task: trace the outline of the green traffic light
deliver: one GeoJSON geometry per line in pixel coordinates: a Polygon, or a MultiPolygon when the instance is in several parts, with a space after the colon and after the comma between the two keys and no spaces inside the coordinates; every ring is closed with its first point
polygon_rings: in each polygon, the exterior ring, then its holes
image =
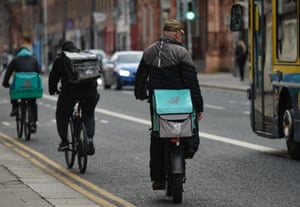
{"type": "Polygon", "coordinates": [[[190,20],[194,20],[195,16],[195,13],[192,11],[188,11],[186,14],[186,19],[192,21],[190,20]]]}

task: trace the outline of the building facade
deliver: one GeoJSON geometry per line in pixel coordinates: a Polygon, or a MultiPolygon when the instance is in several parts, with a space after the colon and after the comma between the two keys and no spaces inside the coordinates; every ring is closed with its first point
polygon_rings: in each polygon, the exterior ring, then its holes
{"type": "Polygon", "coordinates": [[[36,48],[40,48],[41,52],[49,51],[48,54],[42,54],[43,58],[53,59],[59,46],[63,40],[72,40],[79,47],[83,49],[89,49],[96,48],[103,49],[107,54],[111,54],[117,50],[142,50],[154,42],[158,40],[162,33],[162,26],[165,21],[170,18],[176,18],[183,22],[185,28],[186,38],[185,44],[191,53],[199,71],[210,73],[229,70],[234,66],[234,35],[229,29],[230,10],[233,0],[88,0],[84,1],[80,0],[38,0],[33,4],[27,4],[25,0],[4,0],[0,2],[0,10],[5,12],[5,16],[0,22],[0,40],[1,48],[8,47],[12,49],[22,45],[25,39],[32,41],[36,52],[40,51],[36,48]],[[187,9],[188,2],[192,2],[192,6],[195,13],[195,19],[191,21],[186,20],[185,15],[187,9]]]}

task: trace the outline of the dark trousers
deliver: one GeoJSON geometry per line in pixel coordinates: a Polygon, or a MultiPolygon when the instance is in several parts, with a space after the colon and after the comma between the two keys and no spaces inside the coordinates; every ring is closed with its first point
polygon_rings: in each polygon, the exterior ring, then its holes
{"type": "Polygon", "coordinates": [[[244,57],[242,60],[238,61],[237,62],[239,68],[240,80],[243,81],[244,81],[244,72],[246,63],[246,59],[244,57]]]}
{"type": "MultiPolygon", "coordinates": [[[[165,179],[165,157],[164,159],[165,153],[165,141],[166,139],[158,137],[157,133],[151,132],[150,154],[150,176],[152,181],[164,181],[165,179]]],[[[198,121],[195,121],[196,129],[194,129],[194,136],[190,138],[185,138],[181,139],[181,144],[183,144],[185,150],[192,150],[197,151],[200,143],[199,134],[198,121]]],[[[150,103],[151,119],[152,120],[153,111],[150,103]]]]}
{"type": "Polygon", "coordinates": [[[81,95],[63,92],[58,97],[56,113],[56,120],[57,130],[60,137],[62,141],[66,141],[67,137],[68,125],[68,121],[73,111],[73,108],[76,100],[81,100],[81,104],[84,123],[86,128],[88,137],[93,138],[95,133],[95,108],[100,97],[98,93],[97,92],[89,94],[83,94],[81,95]]]}
{"type": "MultiPolygon", "coordinates": [[[[28,101],[30,106],[30,110],[33,116],[33,121],[34,123],[37,122],[38,118],[38,107],[36,102],[36,98],[32,98],[28,99],[28,101]]],[[[11,99],[11,103],[13,107],[13,108],[17,108],[19,103],[18,104],[18,100],[16,99],[12,100],[11,99]]]]}

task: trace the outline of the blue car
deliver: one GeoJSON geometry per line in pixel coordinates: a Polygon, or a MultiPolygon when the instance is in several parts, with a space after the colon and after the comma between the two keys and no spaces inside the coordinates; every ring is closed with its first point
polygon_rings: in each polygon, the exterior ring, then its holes
{"type": "Polygon", "coordinates": [[[133,86],[135,82],[135,77],[138,66],[143,54],[143,51],[116,51],[111,57],[109,61],[105,65],[103,69],[103,76],[104,88],[106,89],[111,88],[112,84],[116,86],[116,89],[121,90],[123,86],[133,86]]]}

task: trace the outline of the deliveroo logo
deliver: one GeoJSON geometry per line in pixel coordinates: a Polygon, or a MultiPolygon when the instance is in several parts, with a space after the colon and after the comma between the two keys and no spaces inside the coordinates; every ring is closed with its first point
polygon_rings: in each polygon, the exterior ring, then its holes
{"type": "Polygon", "coordinates": [[[23,83],[22,87],[25,88],[30,88],[30,87],[32,84],[31,80],[27,80],[23,83]]]}
{"type": "Polygon", "coordinates": [[[180,97],[178,96],[173,98],[172,98],[167,102],[170,104],[178,104],[180,100],[180,97]]]}

